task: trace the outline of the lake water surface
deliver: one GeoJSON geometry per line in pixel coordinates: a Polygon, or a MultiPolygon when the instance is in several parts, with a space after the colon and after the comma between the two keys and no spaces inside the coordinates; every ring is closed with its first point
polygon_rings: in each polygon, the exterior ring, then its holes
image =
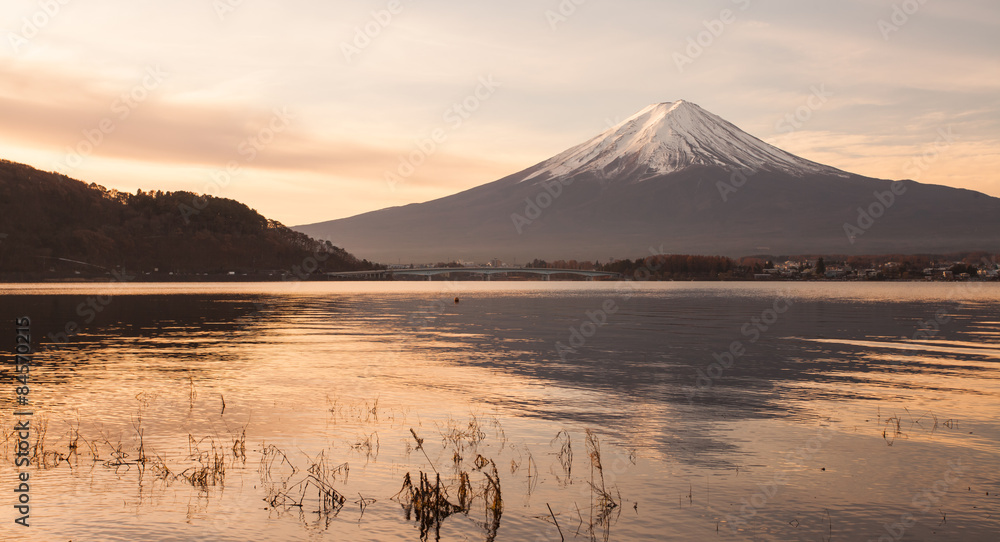
{"type": "Polygon", "coordinates": [[[0,343],[5,353],[1,387],[0,541],[233,540],[911,540],[998,540],[1000,518],[1000,284],[840,283],[380,282],[376,283],[0,285],[0,343]],[[13,367],[15,317],[28,316],[37,353],[30,377],[31,441],[30,528],[15,525],[17,395],[13,367]],[[403,484],[419,485],[420,472],[441,489],[436,518],[403,484]]]}

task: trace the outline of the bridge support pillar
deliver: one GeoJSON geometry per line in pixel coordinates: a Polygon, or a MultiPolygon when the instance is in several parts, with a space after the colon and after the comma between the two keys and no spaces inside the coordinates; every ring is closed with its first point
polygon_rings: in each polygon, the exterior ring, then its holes
{"type": "Polygon", "coordinates": [[[432,281],[433,279],[432,280],[432,275],[427,275],[427,281],[432,281]]]}
{"type": "Polygon", "coordinates": [[[550,281],[551,277],[551,275],[549,274],[545,274],[543,280],[546,281],[550,281]]]}

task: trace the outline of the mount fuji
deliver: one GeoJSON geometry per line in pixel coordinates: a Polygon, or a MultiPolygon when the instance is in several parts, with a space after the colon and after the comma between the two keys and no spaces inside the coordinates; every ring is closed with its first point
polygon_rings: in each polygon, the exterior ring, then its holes
{"type": "Polygon", "coordinates": [[[649,106],[605,132],[550,159],[508,177],[443,198],[295,228],[316,238],[329,239],[363,258],[387,262],[483,261],[492,258],[524,262],[534,258],[596,260],[642,256],[652,247],[664,252],[737,256],[756,254],[869,254],[1000,250],[1000,199],[969,190],[905,181],[882,180],[854,174],[801,158],[766,143],[691,102],[681,100],[649,106]]]}
{"type": "Polygon", "coordinates": [[[541,176],[572,176],[584,173],[592,173],[605,178],[629,177],[640,181],[648,178],[676,172],[696,165],[721,167],[736,170],[769,170],[794,174],[819,174],[848,175],[833,168],[808,161],[783,151],[749,135],[730,123],[692,103],[681,101],[651,105],[623,122],[583,144],[568,150],[540,164],[541,168],[527,177],[526,181],[541,176]]]}

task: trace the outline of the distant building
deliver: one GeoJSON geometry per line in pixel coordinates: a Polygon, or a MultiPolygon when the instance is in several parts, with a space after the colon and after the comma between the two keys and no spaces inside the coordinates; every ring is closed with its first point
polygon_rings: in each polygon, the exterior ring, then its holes
{"type": "Polygon", "coordinates": [[[847,270],[842,268],[828,268],[825,272],[825,277],[830,279],[843,278],[847,276],[847,270]]]}
{"type": "Polygon", "coordinates": [[[933,268],[924,268],[924,275],[931,279],[944,280],[954,280],[954,273],[952,272],[950,267],[935,267],[933,268]]]}

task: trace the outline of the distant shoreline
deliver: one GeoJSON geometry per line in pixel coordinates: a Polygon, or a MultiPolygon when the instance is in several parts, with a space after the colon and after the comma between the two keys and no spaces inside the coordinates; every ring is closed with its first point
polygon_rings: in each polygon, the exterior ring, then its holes
{"type": "MultiPolygon", "coordinates": [[[[243,276],[211,275],[194,277],[182,276],[173,277],[139,278],[126,282],[130,284],[183,283],[198,283],[209,284],[213,283],[324,282],[369,282],[373,283],[438,282],[548,282],[540,278],[495,278],[489,281],[478,278],[463,277],[459,278],[436,278],[431,281],[420,279],[352,279],[319,277],[284,279],[271,276],[243,276]]],[[[976,277],[968,279],[878,279],[840,278],[830,279],[772,278],[768,279],[724,278],[651,279],[641,280],[618,278],[601,278],[590,281],[583,278],[564,278],[552,279],[551,282],[624,282],[630,280],[637,282],[694,282],[717,283],[721,282],[738,283],[921,283],[1000,283],[998,279],[985,279],[976,277]]],[[[102,284],[123,282],[103,277],[20,278],[16,279],[0,277],[0,285],[7,284],[102,284]]]]}

